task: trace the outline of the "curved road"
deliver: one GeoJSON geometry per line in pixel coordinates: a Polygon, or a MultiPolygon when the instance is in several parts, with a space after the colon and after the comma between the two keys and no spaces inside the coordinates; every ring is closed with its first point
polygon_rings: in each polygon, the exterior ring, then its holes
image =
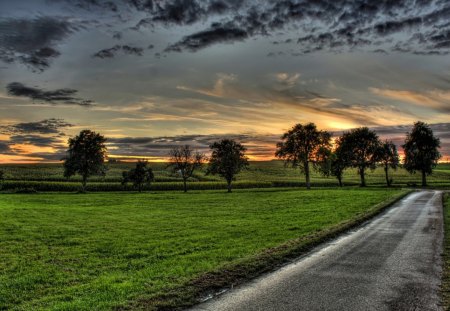
{"type": "Polygon", "coordinates": [[[318,248],[309,254],[275,272],[263,276],[251,282],[192,308],[197,311],[207,310],[216,311],[254,311],[274,310],[278,311],[313,310],[440,310],[438,292],[440,283],[442,242],[443,236],[442,193],[435,191],[422,191],[410,194],[387,211],[364,226],[318,248]]]}

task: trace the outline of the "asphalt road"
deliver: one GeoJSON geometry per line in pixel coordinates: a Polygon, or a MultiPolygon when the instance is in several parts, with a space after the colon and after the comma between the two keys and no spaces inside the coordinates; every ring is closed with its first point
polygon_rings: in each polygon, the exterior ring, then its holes
{"type": "Polygon", "coordinates": [[[288,265],[275,272],[263,276],[247,284],[238,287],[191,309],[201,311],[208,310],[212,311],[283,310],[416,310],[440,310],[438,293],[440,282],[443,226],[441,193],[436,191],[423,191],[410,194],[387,211],[364,226],[316,249],[296,262],[288,265]]]}

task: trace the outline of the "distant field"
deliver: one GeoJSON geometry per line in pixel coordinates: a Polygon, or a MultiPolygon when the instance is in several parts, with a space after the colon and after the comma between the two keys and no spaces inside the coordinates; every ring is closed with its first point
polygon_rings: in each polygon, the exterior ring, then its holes
{"type": "MultiPolygon", "coordinates": [[[[247,260],[267,249],[298,238],[317,234],[369,212],[374,205],[400,194],[401,190],[377,188],[368,189],[349,188],[305,191],[293,189],[240,190],[231,195],[215,191],[195,191],[185,194],[177,192],[137,193],[102,193],[82,195],[70,194],[37,194],[31,195],[1,194],[0,206],[0,310],[93,310],[107,310],[139,301],[149,301],[183,285],[206,272],[212,271],[247,260]]],[[[147,307],[152,308],[151,302],[147,307]]]]}
{"type": "MultiPolygon", "coordinates": [[[[77,190],[79,186],[76,182],[80,182],[80,176],[75,176],[68,180],[63,177],[63,169],[61,164],[36,164],[16,165],[0,165],[0,169],[5,171],[6,183],[6,188],[12,188],[33,187],[43,191],[72,191],[77,190]]],[[[304,178],[300,173],[298,169],[286,168],[281,161],[268,161],[266,162],[251,162],[249,169],[237,176],[236,188],[263,188],[273,186],[283,187],[302,186],[304,182],[304,178]]],[[[90,191],[131,190],[131,187],[123,188],[120,184],[122,172],[133,167],[134,163],[116,163],[108,165],[109,169],[105,177],[93,177],[89,178],[90,186],[90,191]]],[[[171,175],[165,168],[166,164],[162,163],[151,163],[150,166],[154,169],[156,179],[153,190],[178,190],[182,187],[180,178],[171,175]]],[[[225,188],[225,184],[218,176],[206,176],[204,172],[198,171],[190,181],[191,189],[216,189],[225,188]]],[[[439,187],[450,187],[450,164],[440,164],[428,179],[430,186],[439,187]]],[[[410,174],[403,169],[390,172],[395,186],[420,185],[420,174],[410,174]]],[[[384,172],[381,167],[373,171],[367,171],[367,185],[381,186],[385,184],[384,172]]],[[[333,187],[337,185],[336,179],[332,177],[326,178],[313,171],[312,178],[313,186],[329,186],[333,187]]],[[[355,169],[348,169],[344,175],[344,184],[348,186],[358,185],[359,177],[355,169]]]]}

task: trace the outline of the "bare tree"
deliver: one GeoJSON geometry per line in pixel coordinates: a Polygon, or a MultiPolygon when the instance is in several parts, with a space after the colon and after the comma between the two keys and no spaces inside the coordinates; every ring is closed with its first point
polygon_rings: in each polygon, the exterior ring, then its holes
{"type": "Polygon", "coordinates": [[[194,150],[188,145],[178,146],[171,149],[169,153],[170,158],[169,163],[167,167],[171,169],[172,173],[179,175],[183,179],[184,192],[187,192],[187,180],[193,175],[194,171],[202,166],[206,159],[204,154],[194,150]]]}

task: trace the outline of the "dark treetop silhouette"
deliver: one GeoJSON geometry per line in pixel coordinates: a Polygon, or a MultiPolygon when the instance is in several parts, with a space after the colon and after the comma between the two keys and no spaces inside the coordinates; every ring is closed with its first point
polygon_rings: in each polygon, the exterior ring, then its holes
{"type": "Polygon", "coordinates": [[[344,158],[347,165],[358,169],[361,181],[360,185],[363,187],[366,186],[365,175],[365,169],[375,169],[378,158],[378,152],[381,143],[376,133],[366,127],[361,127],[344,133],[340,139],[338,147],[341,156],[344,158]]]}
{"type": "Polygon", "coordinates": [[[412,131],[408,133],[403,146],[404,152],[405,153],[404,164],[405,169],[412,173],[417,171],[421,171],[422,177],[422,186],[427,186],[426,176],[431,174],[433,169],[437,164],[441,156],[438,150],[440,147],[440,140],[434,136],[433,132],[428,124],[419,121],[414,124],[412,131]]]}
{"type": "Polygon", "coordinates": [[[292,167],[297,167],[305,174],[306,186],[310,190],[310,163],[316,163],[317,153],[324,148],[329,148],[330,146],[331,135],[329,132],[318,130],[314,123],[309,123],[305,125],[297,124],[282,136],[282,142],[277,143],[277,148],[275,156],[284,160],[286,165],[292,165],[292,167]]]}
{"type": "Polygon", "coordinates": [[[128,183],[128,182],[132,182],[135,188],[137,188],[140,193],[144,184],[150,185],[154,180],[154,174],[152,168],[148,167],[148,160],[139,160],[136,164],[135,168],[128,171],[122,171],[122,184],[124,185],[128,183]]]}
{"type": "Polygon", "coordinates": [[[211,145],[212,153],[209,162],[207,173],[213,175],[217,174],[226,180],[228,192],[231,192],[232,186],[232,181],[238,173],[249,165],[247,157],[245,155],[246,148],[236,141],[229,139],[224,139],[219,142],[216,142],[211,145]]]}
{"type": "Polygon", "coordinates": [[[67,151],[67,156],[63,159],[64,163],[64,176],[68,178],[76,174],[82,175],[82,190],[85,191],[86,187],[87,178],[92,175],[105,175],[106,171],[106,167],[104,164],[107,150],[105,145],[106,139],[104,136],[90,130],[82,130],[79,135],[69,139],[68,143],[70,148],[67,151]]]}

